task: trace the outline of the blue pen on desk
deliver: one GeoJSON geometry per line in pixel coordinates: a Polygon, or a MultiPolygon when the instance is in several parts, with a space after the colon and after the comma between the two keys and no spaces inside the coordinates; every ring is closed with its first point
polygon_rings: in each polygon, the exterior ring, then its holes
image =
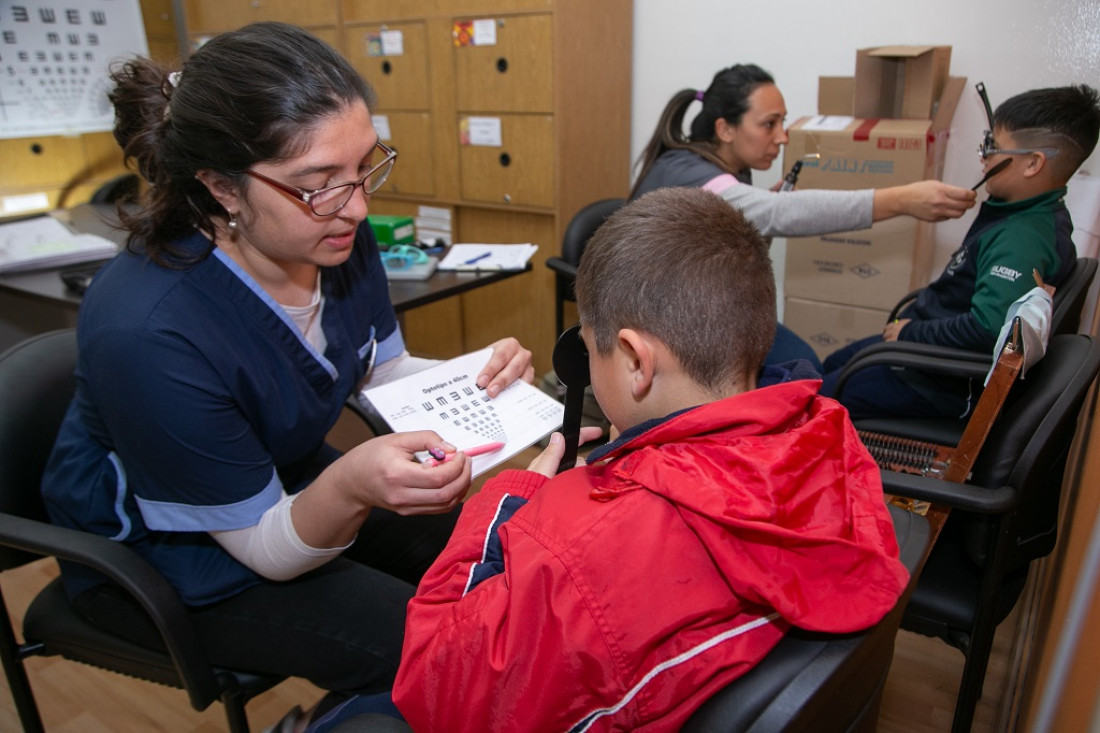
{"type": "Polygon", "coordinates": [[[482,260],[491,256],[491,252],[486,252],[466,260],[463,264],[468,265],[474,264],[482,260]]]}

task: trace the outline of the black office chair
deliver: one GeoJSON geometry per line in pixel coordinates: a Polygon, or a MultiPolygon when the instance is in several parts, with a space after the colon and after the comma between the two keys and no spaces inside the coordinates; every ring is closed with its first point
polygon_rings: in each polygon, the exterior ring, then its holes
{"type": "Polygon", "coordinates": [[[218,698],[224,703],[230,732],[245,733],[250,729],[244,707],[249,699],[281,682],[283,678],[213,667],[206,658],[187,611],[173,587],[150,564],[125,545],[100,536],[50,524],[40,494],[40,481],[58,429],[75,389],[76,337],[73,328],[34,336],[0,354],[0,570],[10,570],[46,556],[83,564],[109,577],[138,600],[162,635],[163,648],[143,648],[93,626],[72,608],[58,577],[39,592],[26,611],[22,630],[24,641],[19,643],[6,603],[0,598],[0,656],[22,726],[28,733],[44,730],[23,660],[29,656],[60,656],[108,670],[186,690],[193,708],[202,711],[218,698]]]}
{"type": "MultiPolygon", "coordinates": [[[[818,733],[825,731],[875,731],[886,680],[893,657],[895,639],[903,611],[914,583],[908,589],[891,612],[871,629],[851,634],[822,634],[793,628],[759,664],[715,694],[696,711],[681,730],[690,733],[714,733],[734,731],[761,733],[804,731],[818,733]]],[[[903,562],[913,575],[918,572],[930,540],[929,524],[924,517],[895,506],[889,506],[903,562]]]]}
{"type": "Polygon", "coordinates": [[[101,185],[94,193],[89,202],[93,204],[104,204],[135,203],[140,192],[140,179],[135,173],[126,173],[117,176],[101,185]]]}
{"type": "Polygon", "coordinates": [[[963,651],[966,659],[954,717],[953,732],[969,731],[980,695],[996,627],[1014,607],[1023,588],[1031,561],[1049,554],[1055,545],[1062,482],[1080,411],[1088,391],[1100,369],[1100,345],[1087,335],[1063,334],[1052,338],[1045,356],[1014,384],[965,485],[921,476],[883,471],[885,491],[950,507],[952,512],[933,548],[901,621],[902,628],[942,639],[963,651]]]}
{"type": "MultiPolygon", "coordinates": [[[[992,366],[994,354],[914,342],[896,341],[872,345],[858,353],[843,369],[837,381],[836,394],[842,401],[844,387],[863,369],[878,365],[909,368],[946,376],[982,379],[992,366]]],[[[1055,290],[1050,328],[1050,336],[1077,332],[1091,283],[1097,271],[1098,261],[1094,258],[1078,258],[1069,274],[1055,290]]],[[[966,426],[968,418],[936,418],[874,417],[855,420],[858,429],[947,445],[956,445],[966,426]]],[[[891,312],[888,321],[892,321],[905,306],[915,298],[919,289],[903,297],[891,312]]]]}
{"type": "MultiPolygon", "coordinates": [[[[893,656],[895,637],[908,596],[912,591],[930,543],[930,527],[924,517],[890,505],[902,560],[913,578],[893,610],[872,628],[853,634],[821,634],[793,628],[758,665],[711,697],[686,723],[682,731],[752,731],[759,733],[778,731],[874,731],[885,682],[893,656]]],[[[586,389],[590,380],[587,357],[576,326],[561,335],[552,357],[566,385],[566,413],[562,431],[568,443],[579,433],[580,412],[569,408],[571,396],[586,389]]]]}
{"type": "MultiPolygon", "coordinates": [[[[894,643],[906,597],[902,597],[893,611],[871,629],[852,634],[832,635],[792,629],[760,663],[711,697],[688,720],[680,731],[691,733],[768,733],[802,731],[817,733],[836,731],[871,733],[875,730],[885,682],[894,653],[894,643]]],[[[890,505],[903,564],[914,573],[924,559],[930,539],[929,526],[924,517],[890,505]]],[[[405,722],[380,714],[365,714],[348,719],[336,727],[333,733],[367,733],[412,731],[405,722]]]]}
{"type": "Polygon", "coordinates": [[[1070,273],[1063,282],[1058,285],[1053,297],[1054,307],[1051,332],[1052,336],[1067,333],[1076,333],[1080,327],[1080,320],[1091,285],[1098,268],[1097,258],[1079,257],[1070,273]]]}
{"type": "Polygon", "coordinates": [[[564,305],[566,301],[575,302],[573,287],[578,264],[588,241],[603,222],[626,203],[624,198],[611,198],[596,201],[584,207],[575,214],[566,228],[563,238],[561,255],[547,258],[546,265],[555,272],[556,322],[556,333],[561,334],[564,329],[564,305]]]}

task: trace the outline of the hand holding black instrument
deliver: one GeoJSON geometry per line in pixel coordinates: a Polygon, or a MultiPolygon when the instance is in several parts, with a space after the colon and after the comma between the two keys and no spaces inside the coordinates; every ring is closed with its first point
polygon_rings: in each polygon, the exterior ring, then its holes
{"type": "Polygon", "coordinates": [[[818,159],[821,157],[819,153],[806,154],[799,160],[794,163],[791,169],[784,179],[779,189],[780,192],[785,192],[793,190],[796,186],[799,175],[805,160],[818,159]]]}
{"type": "Polygon", "coordinates": [[[591,381],[589,369],[588,353],[580,334],[580,326],[575,326],[562,333],[552,355],[552,364],[558,378],[566,387],[564,412],[562,430],[565,446],[565,451],[557,469],[559,473],[575,466],[579,444],[582,410],[585,392],[591,381]]]}

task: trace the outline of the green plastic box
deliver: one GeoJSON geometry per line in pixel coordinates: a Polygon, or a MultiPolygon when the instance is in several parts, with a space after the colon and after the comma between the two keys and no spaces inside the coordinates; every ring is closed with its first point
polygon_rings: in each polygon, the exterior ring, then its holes
{"type": "Polygon", "coordinates": [[[367,218],[373,230],[377,241],[381,247],[404,244],[415,244],[414,222],[413,218],[408,216],[382,215],[371,215],[367,218]]]}

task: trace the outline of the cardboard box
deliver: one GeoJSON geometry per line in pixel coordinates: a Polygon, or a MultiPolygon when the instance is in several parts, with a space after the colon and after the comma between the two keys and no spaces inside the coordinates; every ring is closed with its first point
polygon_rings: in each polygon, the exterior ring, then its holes
{"type": "Polygon", "coordinates": [[[857,50],[853,115],[863,118],[931,119],[936,113],[935,105],[940,99],[947,81],[950,66],[951,46],[885,46],[857,50]]]}
{"type": "Polygon", "coordinates": [[[415,244],[415,232],[413,218],[408,216],[380,215],[370,215],[368,219],[373,230],[378,244],[383,247],[401,244],[415,244]]]}
{"type": "Polygon", "coordinates": [[[784,306],[784,324],[808,343],[822,360],[836,350],[865,337],[882,332],[889,314],[889,310],[880,310],[787,297],[784,306]]]}
{"type": "MultiPolygon", "coordinates": [[[[801,118],[789,128],[789,140],[784,153],[784,169],[789,170],[793,163],[808,154],[820,154],[820,159],[804,161],[798,184],[801,189],[818,188],[847,190],[892,186],[930,178],[941,179],[951,121],[966,82],[963,77],[950,77],[940,99],[935,118],[921,120],[860,118],[847,116],[821,115],[801,118]]],[[[826,77],[819,87],[819,104],[832,112],[843,107],[844,78],[826,77]]]]}
{"type": "Polygon", "coordinates": [[[796,298],[890,310],[903,295],[928,282],[934,249],[931,226],[907,217],[899,217],[875,224],[870,230],[788,239],[786,250],[784,294],[796,298]]]}
{"type": "MultiPolygon", "coordinates": [[[[850,190],[895,186],[926,179],[942,179],[944,159],[952,119],[967,79],[945,76],[951,47],[918,47],[908,55],[897,56],[898,47],[859,51],[864,64],[862,77],[858,66],[856,78],[822,76],[819,82],[819,116],[800,119],[790,127],[783,168],[787,169],[810,153],[820,157],[803,161],[798,188],[850,190]],[[866,66],[879,64],[878,76],[886,75],[887,62],[900,58],[913,65],[900,89],[919,88],[920,71],[930,71],[932,80],[942,71],[945,80],[925,119],[890,119],[853,117],[855,98],[870,77],[866,66]]],[[[784,294],[800,299],[888,310],[904,295],[928,282],[934,249],[932,226],[904,216],[877,223],[872,229],[787,240],[784,294]]]]}
{"type": "Polygon", "coordinates": [[[853,116],[855,77],[833,77],[823,76],[819,77],[818,100],[817,110],[819,115],[853,116]]]}

